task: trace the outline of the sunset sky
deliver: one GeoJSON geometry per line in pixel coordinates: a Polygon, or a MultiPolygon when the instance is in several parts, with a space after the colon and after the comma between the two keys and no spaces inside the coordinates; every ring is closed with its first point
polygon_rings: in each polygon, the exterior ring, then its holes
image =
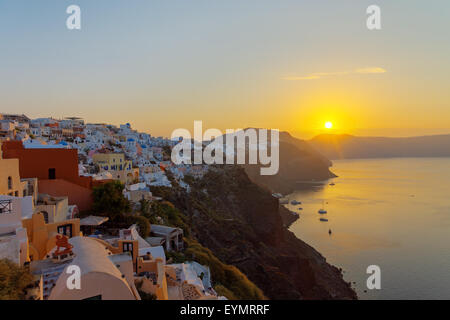
{"type": "Polygon", "coordinates": [[[442,133],[450,133],[450,42],[447,35],[450,25],[450,2],[446,0],[423,1],[415,0],[384,1],[288,0],[175,0],[70,0],[0,0],[0,112],[24,113],[31,117],[52,117],[79,116],[90,122],[122,123],[129,122],[139,130],[167,136],[176,128],[192,129],[194,120],[203,120],[203,128],[241,128],[253,126],[286,130],[300,137],[307,138],[322,132],[348,133],[361,135],[402,136],[442,133]],[[380,5],[382,12],[382,31],[369,31],[366,27],[366,8],[372,4],[380,5]],[[67,6],[78,4],[82,11],[82,30],[70,32],[65,26],[67,6]],[[332,122],[333,128],[325,130],[326,121],[332,122]]]}

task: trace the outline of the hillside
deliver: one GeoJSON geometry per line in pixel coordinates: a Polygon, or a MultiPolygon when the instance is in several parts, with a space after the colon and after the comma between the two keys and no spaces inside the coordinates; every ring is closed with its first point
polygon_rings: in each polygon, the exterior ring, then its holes
{"type": "Polygon", "coordinates": [[[225,166],[218,168],[212,168],[202,180],[189,179],[192,188],[189,194],[181,187],[153,189],[155,194],[171,202],[181,212],[190,236],[194,238],[203,246],[211,250],[213,254],[223,262],[237,267],[271,299],[354,299],[357,295],[343,279],[340,271],[327,263],[324,257],[311,247],[294,236],[283,224],[278,201],[270,193],[250,181],[244,170],[237,166],[225,166]]]}
{"type": "Polygon", "coordinates": [[[272,192],[278,192],[283,194],[287,194],[299,187],[299,182],[304,181],[318,181],[327,179],[335,176],[329,169],[332,165],[331,161],[312,148],[308,142],[293,137],[287,132],[280,132],[280,164],[278,174],[271,176],[263,176],[260,174],[259,165],[248,165],[244,166],[249,178],[254,182],[272,192]]]}
{"type": "Polygon", "coordinates": [[[319,152],[330,159],[376,158],[397,157],[450,157],[450,135],[441,135],[399,138],[373,137],[360,137],[348,135],[338,135],[329,134],[316,136],[308,142],[319,152]]]}

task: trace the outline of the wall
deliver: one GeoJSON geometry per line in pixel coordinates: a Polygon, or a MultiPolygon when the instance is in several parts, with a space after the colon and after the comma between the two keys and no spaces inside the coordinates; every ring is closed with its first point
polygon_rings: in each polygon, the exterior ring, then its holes
{"type": "Polygon", "coordinates": [[[39,180],[38,183],[39,192],[42,193],[57,197],[68,196],[69,205],[77,205],[79,212],[91,210],[93,202],[92,195],[92,190],[78,185],[65,180],[59,179],[54,180],[39,180]]]}
{"type": "Polygon", "coordinates": [[[62,197],[64,198],[58,198],[48,204],[39,203],[35,207],[35,212],[42,212],[44,211],[48,213],[48,223],[53,223],[65,221],[67,219],[68,207],[68,201],[67,197],[62,197]]]}
{"type": "Polygon", "coordinates": [[[55,247],[56,243],[55,238],[56,234],[58,234],[57,230],[58,226],[67,225],[72,224],[72,237],[80,236],[80,220],[78,219],[67,220],[62,222],[50,224],[45,224],[44,218],[42,214],[38,213],[33,215],[31,219],[26,219],[22,220],[23,227],[26,228],[29,244],[30,257],[32,256],[34,260],[38,260],[45,259],[48,252],[55,247]]]}
{"type": "Polygon", "coordinates": [[[0,159],[0,195],[10,195],[15,196],[17,191],[17,196],[22,196],[22,187],[20,179],[19,170],[19,160],[15,159],[0,159]],[[8,189],[8,177],[12,177],[12,189],[8,189]]]}
{"type": "Polygon", "coordinates": [[[162,258],[157,258],[154,260],[145,261],[141,256],[138,260],[138,273],[143,272],[151,272],[155,273],[157,277],[157,282],[155,286],[151,281],[146,281],[143,279],[142,288],[145,292],[155,294],[158,300],[168,300],[168,293],[167,282],[164,263],[162,258]]]}
{"type": "Polygon", "coordinates": [[[0,234],[3,234],[15,232],[16,228],[21,227],[22,211],[22,199],[13,197],[5,196],[0,196],[0,200],[9,201],[11,202],[11,206],[12,212],[8,213],[0,213],[0,234]]]}
{"type": "Polygon", "coordinates": [[[150,191],[144,190],[136,190],[134,191],[129,191],[127,192],[128,198],[131,202],[139,203],[140,200],[144,199],[150,201],[152,200],[152,194],[150,191]]]}
{"type": "Polygon", "coordinates": [[[49,300],[80,300],[101,295],[103,300],[135,300],[140,298],[134,286],[133,271],[133,266],[131,261],[129,255],[113,258],[105,248],[101,241],[96,241],[92,238],[76,237],[69,241],[73,246],[73,251],[75,255],[72,264],[80,266],[81,272],[81,290],[69,290],[66,284],[67,278],[71,275],[63,271],[57,281],[50,295],[49,300]]]}
{"type": "Polygon", "coordinates": [[[125,280],[118,278],[106,273],[96,272],[81,275],[81,290],[68,290],[65,284],[68,276],[63,272],[57,282],[57,286],[52,291],[48,300],[81,300],[91,298],[95,296],[101,295],[103,300],[137,300],[131,289],[127,284],[125,280]]]}
{"type": "Polygon", "coordinates": [[[139,178],[139,169],[132,167],[132,161],[125,160],[124,154],[120,153],[108,153],[104,154],[102,153],[98,153],[93,155],[93,162],[99,165],[100,169],[100,172],[110,172],[115,180],[119,180],[122,184],[130,184],[139,178]],[[111,168],[112,165],[115,168],[111,168]]]}
{"type": "Polygon", "coordinates": [[[111,166],[116,166],[117,168],[113,170],[120,170],[119,167],[122,166],[122,170],[126,164],[124,154],[116,153],[105,153],[107,154],[98,153],[93,155],[93,161],[94,163],[99,165],[100,166],[102,171],[109,171],[111,170],[111,166]],[[107,169],[104,169],[105,166],[107,166],[107,169]]]}

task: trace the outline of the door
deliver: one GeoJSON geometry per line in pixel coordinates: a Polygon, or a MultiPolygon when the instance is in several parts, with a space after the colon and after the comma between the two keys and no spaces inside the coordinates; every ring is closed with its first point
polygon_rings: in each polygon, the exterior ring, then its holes
{"type": "Polygon", "coordinates": [[[50,168],[48,171],[48,179],[51,180],[55,180],[56,178],[56,169],[54,168],[50,168]]]}

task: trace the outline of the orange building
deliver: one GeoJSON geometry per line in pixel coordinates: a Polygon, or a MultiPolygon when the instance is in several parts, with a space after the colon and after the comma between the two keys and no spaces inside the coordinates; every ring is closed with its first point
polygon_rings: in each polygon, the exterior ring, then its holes
{"type": "Polygon", "coordinates": [[[92,178],[79,176],[78,171],[78,155],[76,149],[47,148],[25,149],[21,141],[5,141],[2,145],[3,159],[11,159],[15,158],[19,159],[19,170],[21,178],[38,178],[39,186],[38,184],[39,192],[51,195],[57,197],[64,196],[68,196],[70,205],[77,205],[80,211],[90,210],[92,203],[92,178]]]}

